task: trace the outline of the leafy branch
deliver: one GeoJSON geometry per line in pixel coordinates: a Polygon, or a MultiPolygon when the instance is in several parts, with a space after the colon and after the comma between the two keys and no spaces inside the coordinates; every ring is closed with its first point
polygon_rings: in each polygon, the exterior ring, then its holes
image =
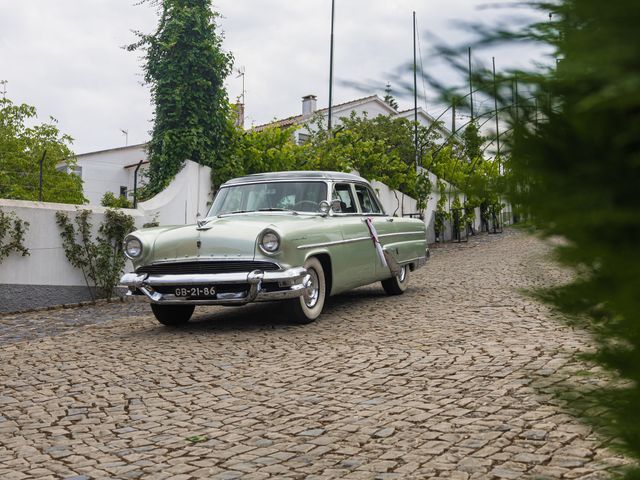
{"type": "Polygon", "coordinates": [[[29,223],[19,218],[12,212],[6,213],[0,210],[0,263],[13,252],[20,253],[23,257],[30,255],[29,251],[24,245],[24,237],[29,227],[29,223]]]}
{"type": "MultiPolygon", "coordinates": [[[[122,244],[125,236],[135,228],[134,221],[132,217],[114,209],[107,209],[105,213],[105,219],[99,228],[97,238],[93,238],[93,225],[90,219],[92,211],[84,209],[77,213],[73,222],[65,212],[56,211],[56,223],[60,229],[65,255],[73,267],[81,270],[86,283],[88,287],[96,287],[100,295],[108,299],[114,296],[115,288],[125,265],[125,259],[122,244]]],[[[95,300],[94,292],[90,288],[91,296],[95,300]]]]}

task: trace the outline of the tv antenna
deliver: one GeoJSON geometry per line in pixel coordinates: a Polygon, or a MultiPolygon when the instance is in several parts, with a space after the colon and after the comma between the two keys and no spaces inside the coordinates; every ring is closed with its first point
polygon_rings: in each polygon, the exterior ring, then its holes
{"type": "Polygon", "coordinates": [[[238,78],[242,77],[242,91],[241,96],[238,98],[241,99],[241,102],[244,106],[245,102],[245,67],[243,66],[235,70],[237,74],[236,78],[238,78]]]}

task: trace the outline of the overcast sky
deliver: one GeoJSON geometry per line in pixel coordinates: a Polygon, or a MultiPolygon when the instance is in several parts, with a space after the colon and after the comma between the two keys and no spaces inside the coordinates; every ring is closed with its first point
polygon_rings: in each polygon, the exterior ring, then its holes
{"type": "MultiPolygon", "coordinates": [[[[154,31],[157,21],[156,10],[148,4],[137,5],[137,0],[0,0],[0,80],[6,80],[7,97],[16,103],[27,103],[37,107],[40,122],[55,116],[61,130],[75,138],[73,149],[77,153],[123,146],[126,140],[120,129],[128,130],[129,145],[148,141],[153,111],[147,86],[142,85],[140,54],[125,51],[121,47],[136,40],[131,30],[154,31]]],[[[224,48],[233,53],[236,66],[246,69],[246,126],[301,113],[301,96],[308,94],[318,95],[318,107],[326,107],[328,98],[329,35],[331,0],[216,0],[213,8],[221,13],[220,26],[225,35],[224,48]]],[[[384,84],[400,66],[412,57],[412,11],[416,10],[419,30],[452,43],[463,43],[470,37],[453,22],[463,21],[496,24],[500,21],[513,22],[513,15],[523,13],[510,9],[480,8],[488,2],[473,0],[336,0],[334,103],[338,103],[375,93],[383,96],[384,84]],[[373,80],[380,85],[378,90],[358,90],[344,85],[343,81],[367,82],[373,80]]],[[[490,64],[492,54],[497,58],[498,67],[526,65],[544,60],[543,52],[535,48],[522,46],[505,50],[474,52],[474,61],[490,64]]],[[[422,38],[421,45],[425,69],[456,82],[438,61],[428,55],[432,41],[422,38]]],[[[233,75],[227,81],[229,98],[233,101],[242,93],[241,80],[233,75]]],[[[438,107],[429,102],[430,94],[427,87],[428,111],[436,114],[438,107]]],[[[399,98],[400,107],[411,107],[410,98],[399,98]]]]}

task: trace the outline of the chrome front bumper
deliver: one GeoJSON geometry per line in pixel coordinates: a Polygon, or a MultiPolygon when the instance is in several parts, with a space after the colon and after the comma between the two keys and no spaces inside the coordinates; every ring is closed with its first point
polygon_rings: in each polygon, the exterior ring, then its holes
{"type": "Polygon", "coordinates": [[[121,285],[129,288],[128,296],[134,296],[138,290],[152,303],[163,304],[222,305],[242,305],[256,301],[267,301],[280,300],[308,296],[311,285],[311,280],[305,268],[296,267],[282,271],[267,271],[255,270],[250,272],[210,274],[156,275],[129,273],[122,276],[120,280],[121,285]],[[206,299],[177,296],[169,293],[162,293],[157,290],[163,287],[172,287],[197,286],[199,285],[232,287],[238,285],[238,291],[216,293],[215,297],[206,299]],[[271,290],[274,286],[279,290],[271,290]]]}

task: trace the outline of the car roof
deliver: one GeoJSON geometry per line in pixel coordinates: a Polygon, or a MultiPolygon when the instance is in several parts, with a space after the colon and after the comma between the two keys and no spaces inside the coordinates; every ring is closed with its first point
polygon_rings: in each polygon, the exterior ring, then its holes
{"type": "Polygon", "coordinates": [[[369,183],[363,178],[354,174],[331,171],[286,171],[284,172],[276,172],[262,173],[245,176],[232,179],[224,183],[223,186],[238,184],[269,181],[296,180],[326,180],[335,181],[358,182],[369,183]]]}

